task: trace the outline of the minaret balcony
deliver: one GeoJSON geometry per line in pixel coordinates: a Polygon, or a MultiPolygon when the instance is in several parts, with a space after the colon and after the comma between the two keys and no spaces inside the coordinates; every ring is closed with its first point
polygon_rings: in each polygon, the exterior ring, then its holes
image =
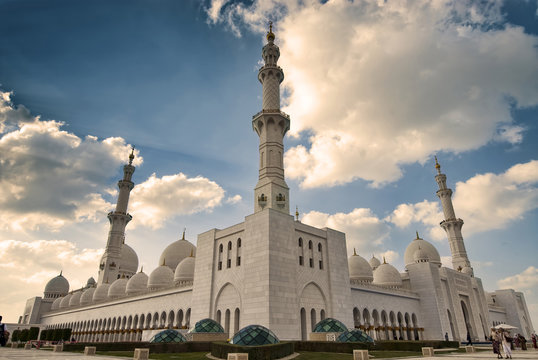
{"type": "Polygon", "coordinates": [[[263,209],[267,204],[267,196],[263,194],[262,193],[259,197],[258,195],[258,203],[263,209]]]}
{"type": "Polygon", "coordinates": [[[286,197],[284,195],[280,194],[279,193],[276,197],[276,202],[277,206],[281,207],[281,208],[285,206],[286,202],[286,197]]]}
{"type": "Polygon", "coordinates": [[[252,116],[253,119],[255,119],[259,116],[266,113],[273,114],[279,114],[289,120],[290,120],[290,116],[279,109],[264,109],[252,116]]]}

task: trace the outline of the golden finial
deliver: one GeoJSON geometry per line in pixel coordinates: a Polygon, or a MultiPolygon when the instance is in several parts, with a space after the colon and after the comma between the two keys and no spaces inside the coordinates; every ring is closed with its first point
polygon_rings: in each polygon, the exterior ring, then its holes
{"type": "Polygon", "coordinates": [[[184,228],[182,236],[182,239],[180,240],[185,240],[185,236],[186,228],[185,226],[184,228]]]}
{"type": "Polygon", "coordinates": [[[439,175],[440,173],[441,175],[441,168],[440,164],[439,164],[436,156],[434,156],[435,158],[435,167],[437,170],[439,175]]]}
{"type": "Polygon", "coordinates": [[[418,231],[416,231],[416,238],[417,240],[420,239],[418,231]]]}
{"type": "Polygon", "coordinates": [[[63,268],[60,272],[59,276],[62,276],[63,268]]]}
{"type": "Polygon", "coordinates": [[[299,217],[298,206],[296,206],[296,210],[295,215],[296,217],[296,221],[299,221],[299,217]]]}
{"type": "Polygon", "coordinates": [[[193,249],[191,249],[190,257],[194,257],[193,253],[193,249]]]}
{"type": "Polygon", "coordinates": [[[272,25],[273,25],[272,21],[269,21],[269,32],[267,34],[267,39],[270,43],[271,42],[275,39],[275,35],[272,31],[272,25]]]}
{"type": "Polygon", "coordinates": [[[353,248],[354,251],[353,256],[357,256],[356,250],[357,249],[353,248]]]}
{"type": "Polygon", "coordinates": [[[132,165],[132,163],[134,159],[134,154],[135,146],[132,146],[132,150],[130,155],[129,156],[129,165],[132,165]]]}
{"type": "Polygon", "coordinates": [[[142,274],[143,270],[143,266],[141,266],[141,269],[140,271],[142,274]]]}
{"type": "Polygon", "coordinates": [[[385,257],[384,255],[383,258],[383,264],[387,264],[385,257]]]}

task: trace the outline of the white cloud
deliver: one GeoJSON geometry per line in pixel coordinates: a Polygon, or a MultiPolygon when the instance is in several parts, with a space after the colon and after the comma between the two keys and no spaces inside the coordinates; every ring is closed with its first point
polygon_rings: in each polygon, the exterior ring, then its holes
{"type": "Polygon", "coordinates": [[[349,213],[337,213],[332,215],[320,212],[314,211],[304,214],[301,220],[303,223],[320,228],[327,227],[346,233],[347,248],[349,254],[353,253],[353,248],[356,248],[361,255],[366,256],[374,252],[379,253],[381,245],[385,239],[389,236],[390,228],[383,220],[379,218],[369,209],[362,208],[358,208],[349,213]]]}
{"type": "Polygon", "coordinates": [[[510,288],[520,291],[538,287],[538,269],[534,266],[530,266],[522,272],[518,274],[501,279],[497,283],[501,289],[510,288]]]}
{"type": "MultiPolygon", "coordinates": [[[[503,173],[499,174],[488,173],[476,175],[464,182],[458,182],[455,188],[453,199],[456,215],[464,220],[466,225],[464,229],[466,235],[486,231],[505,228],[510,224],[524,217],[526,213],[538,208],[538,160],[533,160],[526,163],[516,164],[503,173]]],[[[400,205],[385,219],[404,229],[412,223],[421,222],[429,228],[430,236],[435,240],[442,240],[446,238],[443,230],[439,227],[439,223],[444,217],[437,202],[432,202],[425,200],[421,203],[400,205]]]]}
{"type": "MultiPolygon", "coordinates": [[[[80,221],[97,221],[105,218],[106,212],[112,205],[103,199],[102,195],[108,185],[107,181],[111,175],[116,173],[120,165],[126,162],[130,149],[122,138],[108,138],[101,141],[91,135],[83,139],[62,129],[63,123],[52,120],[44,122],[37,117],[32,117],[27,109],[22,106],[16,107],[10,102],[10,94],[2,93],[0,97],[0,123],[7,125],[0,128],[0,152],[3,156],[0,160],[0,229],[18,231],[44,229],[57,230],[69,223],[80,221]]],[[[142,158],[138,156],[133,164],[138,165],[142,163],[142,158]]]]}
{"type": "Polygon", "coordinates": [[[71,290],[82,287],[90,276],[96,276],[99,261],[104,249],[78,249],[74,243],[63,240],[54,240],[50,241],[42,240],[27,242],[15,240],[0,240],[0,257],[2,261],[0,268],[2,272],[2,296],[0,300],[0,307],[4,316],[4,321],[17,321],[18,317],[23,311],[26,299],[35,296],[42,296],[41,292],[49,280],[63,270],[63,274],[69,281],[71,290]]]}
{"type": "Polygon", "coordinates": [[[215,207],[221,205],[225,192],[218,184],[206,178],[200,176],[192,178],[188,178],[183,172],[178,174],[165,176],[158,178],[154,173],[144,182],[135,186],[131,193],[130,213],[133,214],[134,225],[139,224],[153,228],[158,228],[162,226],[165,221],[179,215],[191,214],[203,211],[210,211],[215,207]]]}
{"type": "Polygon", "coordinates": [[[235,204],[239,203],[242,199],[241,195],[237,194],[235,195],[226,199],[226,203],[231,204],[235,204]]]}
{"type": "Polygon", "coordinates": [[[285,111],[292,115],[291,135],[298,135],[306,131],[310,134],[309,145],[300,145],[290,149],[284,158],[288,177],[300,180],[303,187],[333,186],[362,178],[377,186],[399,179],[402,175],[401,167],[406,164],[426,161],[434,153],[441,151],[457,153],[478,148],[493,140],[514,143],[522,142],[524,129],[512,120],[511,106],[526,107],[538,105],[538,92],[534,79],[538,78],[537,37],[524,32],[522,27],[502,24],[501,2],[453,1],[449,0],[401,2],[367,1],[310,1],[256,0],[249,4],[235,3],[222,7],[222,0],[212,2],[210,17],[213,22],[227,23],[237,34],[242,23],[255,31],[266,31],[266,19],[279,18],[276,28],[277,42],[281,48],[281,64],[286,74],[285,84],[290,94],[285,111]]]}

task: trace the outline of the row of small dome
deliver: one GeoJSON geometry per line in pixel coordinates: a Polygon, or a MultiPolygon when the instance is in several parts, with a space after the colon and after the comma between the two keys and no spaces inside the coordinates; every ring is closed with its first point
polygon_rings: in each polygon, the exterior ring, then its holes
{"type": "MultiPolygon", "coordinates": [[[[146,292],[169,288],[175,286],[187,285],[193,282],[194,275],[195,259],[194,254],[196,249],[194,245],[183,239],[170,245],[163,253],[163,255],[173,253],[175,256],[167,258],[166,256],[161,256],[162,264],[150,273],[149,277],[142,271],[138,272],[129,279],[123,276],[112,283],[102,283],[96,286],[94,278],[90,278],[86,287],[78,291],[73,292],[61,297],[56,298],[52,304],[51,310],[54,310],[76,306],[87,305],[93,302],[141,294],[146,292]],[[173,245],[177,248],[178,242],[182,242],[179,247],[182,251],[178,255],[178,251],[165,251],[173,245]],[[185,250],[189,250],[189,254],[182,259],[178,257],[185,254],[185,250]],[[176,263],[175,272],[170,265],[170,261],[172,266],[176,263]]],[[[50,280],[45,289],[45,294],[53,288],[59,291],[69,290],[69,285],[66,279],[60,273],[60,275],[50,280]]]]}
{"type": "MultiPolygon", "coordinates": [[[[361,330],[357,329],[349,329],[341,322],[332,318],[326,318],[317,323],[314,327],[313,333],[337,333],[339,335],[336,341],[341,342],[362,342],[373,343],[373,339],[361,330]]],[[[250,346],[258,346],[262,345],[275,344],[280,342],[276,335],[269,329],[261,325],[249,325],[238,331],[232,338],[230,342],[235,345],[250,346]]],[[[186,339],[178,330],[169,329],[159,332],[150,339],[150,343],[173,343],[186,342],[186,339]]],[[[207,318],[199,321],[195,324],[194,328],[189,331],[189,333],[224,333],[224,330],[220,324],[214,320],[207,318]]]]}
{"type": "MultiPolygon", "coordinates": [[[[368,261],[357,254],[354,249],[354,254],[348,260],[350,280],[390,287],[398,287],[402,285],[402,280],[399,271],[393,266],[385,261],[382,263],[374,256],[368,261]]],[[[429,262],[441,266],[440,255],[434,246],[430,243],[419,237],[418,232],[416,237],[407,247],[404,255],[404,259],[406,266],[416,263],[429,262]]]]}

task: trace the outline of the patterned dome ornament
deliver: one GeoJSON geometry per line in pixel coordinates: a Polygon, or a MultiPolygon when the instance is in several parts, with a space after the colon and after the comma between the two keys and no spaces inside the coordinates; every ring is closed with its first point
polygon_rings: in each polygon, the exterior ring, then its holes
{"type": "Polygon", "coordinates": [[[347,327],[340,321],[332,318],[327,318],[323,320],[322,320],[316,324],[313,330],[313,332],[317,333],[324,332],[343,332],[347,331],[347,327]]]}
{"type": "Polygon", "coordinates": [[[369,336],[365,333],[359,329],[350,329],[352,330],[347,330],[338,336],[337,341],[340,342],[357,342],[370,343],[374,343],[374,340],[369,336]]]}
{"type": "Polygon", "coordinates": [[[209,318],[205,318],[197,322],[194,327],[188,332],[191,333],[224,333],[224,330],[222,326],[214,320],[209,318]]]}
{"type": "Polygon", "coordinates": [[[167,329],[158,333],[151,338],[149,342],[152,343],[179,343],[186,342],[185,338],[182,334],[175,330],[171,329],[167,329]]]}
{"type": "Polygon", "coordinates": [[[236,345],[251,346],[258,346],[262,345],[275,344],[281,342],[272,331],[265,327],[260,325],[250,325],[245,327],[236,333],[233,337],[231,343],[236,345]]]}

